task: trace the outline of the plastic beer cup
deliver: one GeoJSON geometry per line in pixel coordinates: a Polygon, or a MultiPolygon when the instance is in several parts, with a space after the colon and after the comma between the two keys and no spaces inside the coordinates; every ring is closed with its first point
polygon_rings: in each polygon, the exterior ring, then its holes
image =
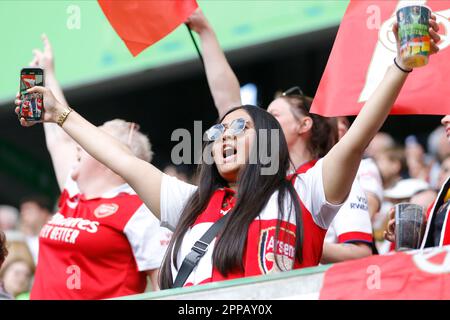
{"type": "Polygon", "coordinates": [[[406,4],[398,9],[396,14],[399,27],[398,33],[400,42],[400,56],[407,67],[414,68],[424,66],[428,63],[428,59],[430,50],[429,20],[431,16],[431,11],[429,7],[418,4],[411,4],[411,1],[410,4],[406,4]]]}
{"type": "Polygon", "coordinates": [[[424,224],[424,218],[423,207],[415,204],[407,203],[401,203],[396,205],[395,206],[395,227],[396,251],[402,251],[414,249],[418,249],[421,243],[422,237],[422,231],[424,224]]]}

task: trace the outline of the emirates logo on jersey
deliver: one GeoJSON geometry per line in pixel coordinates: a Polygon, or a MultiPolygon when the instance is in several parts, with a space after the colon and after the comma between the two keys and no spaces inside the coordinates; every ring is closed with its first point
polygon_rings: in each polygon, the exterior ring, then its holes
{"type": "Polygon", "coordinates": [[[263,274],[273,273],[290,270],[292,269],[294,264],[295,248],[293,244],[295,244],[295,233],[284,228],[280,228],[280,230],[277,242],[275,244],[275,227],[270,227],[261,231],[258,247],[258,260],[260,269],[263,274]],[[275,260],[275,251],[276,253],[277,264],[275,260]]]}
{"type": "Polygon", "coordinates": [[[98,207],[95,209],[94,214],[97,218],[104,218],[112,215],[117,212],[119,207],[117,204],[111,203],[109,204],[102,204],[98,207]]]}

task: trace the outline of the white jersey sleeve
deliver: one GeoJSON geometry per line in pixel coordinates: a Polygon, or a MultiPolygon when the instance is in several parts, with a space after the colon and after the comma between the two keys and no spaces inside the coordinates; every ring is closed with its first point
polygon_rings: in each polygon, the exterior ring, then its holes
{"type": "Polygon", "coordinates": [[[361,161],[357,174],[360,184],[365,193],[369,192],[375,195],[379,199],[380,205],[383,200],[383,190],[382,179],[378,168],[374,161],[370,158],[366,158],[361,161]]]}
{"type": "Polygon", "coordinates": [[[329,203],[326,199],[324,189],[322,175],[323,159],[320,159],[314,166],[305,173],[298,175],[294,185],[301,200],[306,208],[310,213],[315,223],[323,229],[328,229],[333,219],[340,208],[341,208],[342,204],[337,205],[329,203]]]}
{"type": "Polygon", "coordinates": [[[153,270],[159,268],[161,264],[171,238],[172,232],[165,228],[161,227],[159,221],[143,203],[125,225],[124,232],[131,246],[139,271],[153,270]]]}
{"type": "Polygon", "coordinates": [[[326,235],[325,241],[329,243],[343,243],[360,242],[371,243],[373,242],[372,233],[372,228],[367,200],[366,196],[357,179],[355,179],[349,196],[335,217],[326,235]]]}
{"type": "Polygon", "coordinates": [[[163,223],[167,223],[170,227],[175,228],[178,222],[182,212],[185,206],[192,195],[196,191],[198,187],[193,185],[189,184],[169,175],[163,174],[161,185],[161,195],[160,200],[161,216],[161,220],[163,223]]]}

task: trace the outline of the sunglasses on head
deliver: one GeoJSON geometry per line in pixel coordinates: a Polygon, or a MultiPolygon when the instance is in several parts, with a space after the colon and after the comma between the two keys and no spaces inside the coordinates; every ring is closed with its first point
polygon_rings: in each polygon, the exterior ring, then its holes
{"type": "Polygon", "coordinates": [[[288,97],[298,97],[302,102],[305,110],[309,113],[310,109],[310,104],[306,102],[305,96],[302,90],[297,86],[293,86],[295,87],[290,88],[282,93],[281,96],[288,97]]]}
{"type": "Polygon", "coordinates": [[[229,134],[233,136],[235,136],[243,132],[245,129],[247,122],[248,121],[243,118],[238,118],[234,120],[228,125],[229,124],[222,124],[222,123],[214,125],[205,132],[205,134],[206,138],[210,141],[216,141],[222,136],[226,129],[228,129],[229,134]]]}

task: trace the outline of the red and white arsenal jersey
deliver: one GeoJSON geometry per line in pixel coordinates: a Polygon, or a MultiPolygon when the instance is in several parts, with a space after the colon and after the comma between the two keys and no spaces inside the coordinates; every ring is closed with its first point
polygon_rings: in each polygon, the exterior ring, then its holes
{"type": "Polygon", "coordinates": [[[357,178],[359,181],[360,185],[364,192],[369,192],[376,196],[380,203],[383,201],[383,191],[382,180],[381,175],[377,166],[373,159],[369,158],[364,158],[366,159],[362,159],[357,173],[357,178]]]}
{"type": "Polygon", "coordinates": [[[330,243],[344,243],[363,242],[369,244],[373,243],[372,226],[368,209],[368,205],[366,196],[359,183],[358,179],[355,179],[348,197],[330,225],[326,235],[325,242],[330,243]]]}
{"type": "MultiPolygon", "coordinates": [[[[328,227],[341,206],[328,203],[325,198],[322,177],[322,161],[318,161],[316,165],[306,173],[298,175],[294,183],[295,188],[299,196],[302,210],[304,235],[303,244],[303,260],[301,264],[294,260],[295,232],[295,218],[293,213],[288,217],[293,200],[286,199],[284,211],[285,217],[281,225],[281,230],[277,247],[274,248],[275,229],[277,224],[279,211],[277,201],[278,193],[276,192],[272,195],[264,209],[249,227],[247,242],[243,259],[245,272],[230,272],[226,278],[213,268],[212,257],[214,246],[216,239],[212,241],[208,250],[190,275],[186,282],[185,286],[248,276],[252,276],[316,265],[319,263],[322,253],[323,241],[328,227]],[[277,252],[281,271],[275,263],[274,252],[277,252]]],[[[176,226],[183,209],[191,195],[196,191],[197,187],[190,185],[170,176],[164,175],[161,187],[161,220],[172,226],[176,226]]],[[[179,269],[185,257],[191,250],[193,245],[209,228],[216,221],[225,213],[218,210],[208,210],[223,203],[214,204],[216,197],[213,196],[205,211],[199,215],[195,223],[185,234],[177,257],[179,269]]],[[[172,278],[176,278],[177,270],[172,263],[172,278]]],[[[225,193],[230,191],[221,189],[217,192],[225,193]]]]}
{"type": "Polygon", "coordinates": [[[160,227],[160,222],[149,210],[130,187],[125,184],[106,193],[101,198],[87,199],[80,193],[75,182],[70,177],[61,195],[58,211],[40,232],[40,244],[38,263],[30,299],[103,299],[145,292],[146,284],[146,271],[159,268],[171,236],[171,231],[160,227]]]}
{"type": "MultiPolygon", "coordinates": [[[[369,244],[373,242],[372,231],[372,226],[368,209],[367,198],[360,182],[360,174],[362,166],[360,165],[358,174],[353,184],[349,195],[347,199],[339,210],[328,229],[325,238],[325,242],[330,243],[341,243],[364,242],[369,244]]],[[[297,169],[296,173],[301,174],[307,172],[315,164],[317,160],[313,160],[304,164],[297,169]]],[[[364,180],[366,184],[370,181],[373,181],[373,175],[367,173],[373,171],[366,168],[361,171],[366,172],[364,180]]]]}

